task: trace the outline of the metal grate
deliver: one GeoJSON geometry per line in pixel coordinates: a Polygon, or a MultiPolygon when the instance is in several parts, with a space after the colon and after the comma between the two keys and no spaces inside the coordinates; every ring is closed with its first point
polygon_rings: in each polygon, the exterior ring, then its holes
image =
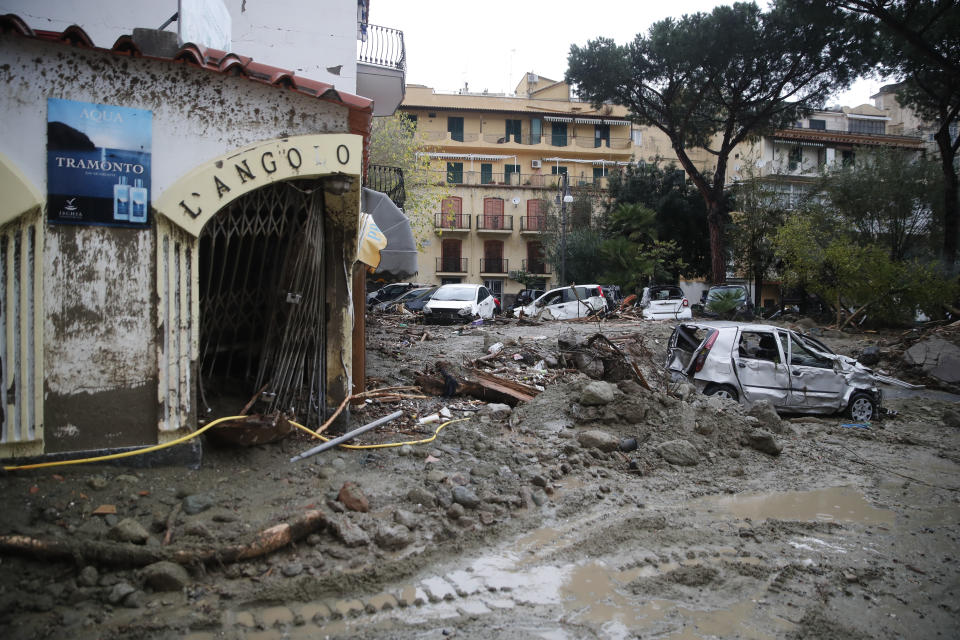
{"type": "Polygon", "coordinates": [[[259,189],[236,200],[207,224],[200,236],[199,273],[200,333],[199,370],[201,399],[210,406],[216,397],[260,397],[254,410],[264,413],[283,412],[311,425],[323,418],[325,405],[324,316],[325,303],[323,190],[313,190],[287,182],[259,189]]]}

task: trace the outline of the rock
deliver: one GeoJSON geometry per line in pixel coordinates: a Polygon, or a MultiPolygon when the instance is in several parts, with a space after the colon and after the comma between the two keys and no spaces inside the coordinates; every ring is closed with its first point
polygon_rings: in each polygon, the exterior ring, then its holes
{"type": "Polygon", "coordinates": [[[539,474],[532,476],[531,482],[534,486],[543,487],[547,487],[548,483],[547,479],[543,476],[539,474]]]}
{"type": "Polygon", "coordinates": [[[107,601],[111,604],[119,604],[125,598],[132,593],[136,591],[135,587],[124,581],[122,581],[115,584],[111,589],[107,596],[107,601]]]}
{"type": "Polygon", "coordinates": [[[349,510],[365,513],[369,511],[369,501],[356,484],[352,482],[345,482],[340,489],[338,496],[338,500],[346,506],[349,510]]]}
{"type": "Polygon", "coordinates": [[[942,419],[945,426],[955,428],[960,428],[960,411],[952,409],[946,409],[942,415],[942,419]]]}
{"type": "Polygon", "coordinates": [[[753,404],[748,411],[748,415],[756,418],[761,427],[775,432],[780,432],[781,428],[781,419],[772,405],[769,401],[763,400],[753,404]]]}
{"type": "Polygon", "coordinates": [[[159,592],[178,591],[184,588],[190,581],[190,577],[187,571],[181,565],[168,561],[160,561],[147,566],[143,569],[142,574],[145,583],[155,591],[159,592]]]}
{"type": "Polygon", "coordinates": [[[586,345],[587,339],[576,331],[570,328],[564,328],[558,335],[557,342],[561,352],[578,350],[586,345]]]}
{"type": "Polygon", "coordinates": [[[141,545],[146,543],[149,537],[149,532],[138,522],[130,517],[122,520],[109,530],[107,535],[110,539],[122,542],[127,542],[141,545]]]}
{"type": "Polygon", "coordinates": [[[397,509],[394,513],[394,522],[404,526],[413,531],[419,527],[421,518],[412,512],[402,509],[397,509]]]}
{"type": "Polygon", "coordinates": [[[512,410],[509,405],[500,403],[490,403],[480,408],[478,415],[483,416],[487,416],[494,420],[504,420],[510,417],[512,410]]]}
{"type": "Polygon", "coordinates": [[[604,374],[604,366],[602,360],[591,353],[582,351],[575,352],[572,359],[575,367],[580,371],[589,377],[595,380],[600,380],[604,374]]]}
{"type": "Polygon", "coordinates": [[[97,585],[99,576],[97,569],[93,566],[88,565],[82,569],[77,579],[77,583],[82,587],[93,587],[97,585]]]}
{"type": "Polygon", "coordinates": [[[285,577],[295,577],[303,573],[304,569],[304,565],[299,562],[293,562],[286,564],[282,567],[281,572],[285,577]]]}
{"type": "Polygon", "coordinates": [[[392,526],[381,524],[376,533],[374,539],[378,546],[384,549],[391,550],[396,550],[401,549],[409,545],[412,539],[410,531],[406,526],[400,525],[392,526]]]}
{"type": "Polygon", "coordinates": [[[870,366],[878,363],[881,355],[879,347],[870,345],[866,347],[862,350],[858,359],[859,362],[864,365],[870,366]]]}
{"type": "Polygon", "coordinates": [[[696,449],[689,441],[680,439],[664,442],[657,446],[656,449],[660,456],[669,463],[681,466],[694,466],[698,464],[700,457],[699,453],[696,449]]]}
{"type": "Polygon", "coordinates": [[[122,603],[124,607],[134,609],[145,607],[147,596],[142,590],[136,590],[129,594],[124,598],[122,603]]]}
{"type": "Polygon", "coordinates": [[[354,523],[347,516],[341,516],[331,521],[330,525],[337,538],[341,540],[347,547],[356,547],[369,545],[370,539],[368,535],[364,530],[354,523]]]}
{"type": "Polygon", "coordinates": [[[182,508],[183,512],[189,515],[196,515],[211,508],[215,503],[213,498],[207,494],[196,494],[186,496],[182,501],[182,508]]]}
{"type": "Polygon", "coordinates": [[[925,373],[942,381],[952,383],[960,381],[960,348],[953,344],[939,337],[932,337],[915,344],[904,353],[904,359],[908,364],[920,366],[925,373]]]}
{"type": "Polygon", "coordinates": [[[797,325],[803,329],[808,330],[812,328],[816,327],[816,322],[811,318],[807,317],[803,317],[797,321],[797,325]]]}
{"type": "Polygon", "coordinates": [[[454,503],[446,510],[447,517],[454,520],[457,520],[461,518],[466,514],[465,509],[462,504],[454,503]]]}
{"type": "Polygon", "coordinates": [[[106,478],[98,475],[90,477],[87,481],[87,485],[92,489],[99,490],[106,488],[108,486],[108,482],[106,478]]]}
{"type": "Polygon", "coordinates": [[[462,486],[454,486],[452,493],[452,498],[455,503],[463,505],[464,507],[473,509],[480,505],[481,501],[474,491],[468,487],[462,486]]]}
{"type": "Polygon", "coordinates": [[[776,456],[781,453],[783,446],[772,433],[761,429],[755,429],[744,435],[744,440],[746,445],[754,449],[770,455],[776,456]]]}
{"type": "Polygon", "coordinates": [[[628,437],[620,439],[619,449],[620,451],[627,452],[633,451],[637,449],[638,445],[637,439],[632,437],[628,437]]]}
{"type": "Polygon", "coordinates": [[[581,432],[577,435],[577,439],[582,448],[595,448],[605,452],[615,451],[619,448],[620,440],[617,436],[604,431],[595,429],[581,432]]]}
{"type": "Polygon", "coordinates": [[[579,403],[585,406],[601,406],[606,405],[613,401],[614,397],[614,391],[618,388],[614,385],[600,380],[596,380],[587,384],[582,390],[579,403]]]}
{"type": "Polygon", "coordinates": [[[398,450],[398,455],[404,457],[410,456],[413,452],[413,448],[410,444],[405,444],[400,446],[398,450]]]}

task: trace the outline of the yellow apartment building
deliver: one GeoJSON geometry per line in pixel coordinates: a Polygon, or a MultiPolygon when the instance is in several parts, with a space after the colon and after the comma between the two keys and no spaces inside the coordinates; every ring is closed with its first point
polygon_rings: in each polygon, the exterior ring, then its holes
{"type": "Polygon", "coordinates": [[[598,186],[602,197],[610,174],[632,162],[675,158],[667,138],[657,130],[630,123],[626,108],[610,104],[594,110],[590,104],[572,99],[569,85],[527,72],[511,96],[461,91],[450,95],[421,85],[408,85],[400,110],[414,119],[437,181],[448,183],[452,192],[433,213],[433,232],[422,238],[418,280],[446,284],[453,282],[483,283],[496,295],[512,296],[524,286],[511,277],[522,271],[539,276],[542,289],[558,285],[557,269],[546,260],[542,240],[548,214],[555,211],[562,177],[565,173],[572,193],[598,186]]]}

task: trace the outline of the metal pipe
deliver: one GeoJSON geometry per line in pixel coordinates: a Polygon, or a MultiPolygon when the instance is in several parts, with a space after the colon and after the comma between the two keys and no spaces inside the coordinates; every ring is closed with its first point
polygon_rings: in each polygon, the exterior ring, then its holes
{"type": "Polygon", "coordinates": [[[358,428],[297,455],[290,459],[291,463],[301,460],[331,448],[351,439],[354,437],[401,416],[403,411],[397,411],[358,428]]]}

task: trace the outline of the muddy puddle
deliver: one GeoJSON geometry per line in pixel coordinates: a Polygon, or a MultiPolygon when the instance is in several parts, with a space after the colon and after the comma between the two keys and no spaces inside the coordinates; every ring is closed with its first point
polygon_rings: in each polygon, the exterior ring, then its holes
{"type": "Polygon", "coordinates": [[[757,520],[771,519],[831,522],[849,522],[870,525],[894,525],[894,512],[873,507],[861,492],[851,487],[831,487],[823,489],[804,491],[776,492],[703,498],[699,499],[691,506],[718,514],[728,514],[738,518],[757,520]]]}

